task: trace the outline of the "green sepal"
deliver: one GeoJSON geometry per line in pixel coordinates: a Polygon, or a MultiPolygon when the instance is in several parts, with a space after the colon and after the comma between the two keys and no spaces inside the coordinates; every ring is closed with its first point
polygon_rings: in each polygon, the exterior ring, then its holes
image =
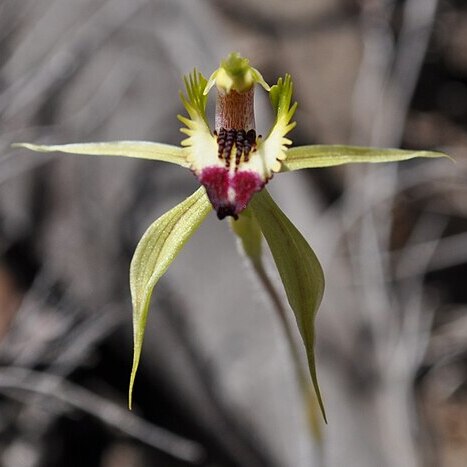
{"type": "Polygon", "coordinates": [[[113,142],[81,143],[57,145],[39,145],[27,143],[14,143],[11,147],[20,148],[24,148],[38,152],[59,152],[84,155],[109,156],[119,156],[142,159],[155,160],[173,163],[185,167],[189,167],[185,155],[182,148],[166,144],[143,141],[115,141],[113,142]]]}
{"type": "Polygon", "coordinates": [[[288,301],[294,313],[299,330],[305,346],[309,369],[312,381],[323,417],[326,421],[325,410],[318,384],[314,353],[315,331],[314,320],[324,293],[324,274],[316,255],[302,235],[275,203],[265,188],[255,195],[250,204],[253,213],[269,246],[287,295],[288,301]]]}
{"type": "Polygon", "coordinates": [[[181,250],[206,217],[212,208],[204,188],[203,186],[192,195],[156,220],[146,231],[138,244],[130,265],[130,287],[132,299],[133,311],[134,352],[129,389],[129,408],[132,404],[132,393],[136,374],[140,358],[151,296],[155,285],[165,272],[181,250]]]}
{"type": "Polygon", "coordinates": [[[287,159],[283,162],[281,171],[283,172],[311,168],[318,168],[342,165],[352,163],[377,163],[402,161],[414,158],[429,158],[450,157],[441,152],[392,149],[338,145],[310,145],[306,146],[291,147],[287,151],[287,159]]]}
{"type": "Polygon", "coordinates": [[[262,255],[262,235],[260,227],[249,206],[239,214],[239,218],[236,220],[230,219],[230,225],[233,231],[239,239],[242,249],[242,250],[251,261],[255,264],[260,264],[262,255]]]}

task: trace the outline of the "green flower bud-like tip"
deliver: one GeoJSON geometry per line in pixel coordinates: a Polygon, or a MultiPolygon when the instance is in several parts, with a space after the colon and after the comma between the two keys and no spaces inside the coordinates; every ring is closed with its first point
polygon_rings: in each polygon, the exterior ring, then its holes
{"type": "Polygon", "coordinates": [[[250,90],[255,83],[260,84],[268,92],[270,88],[258,70],[250,66],[249,60],[241,56],[238,52],[229,54],[228,58],[221,61],[219,68],[213,72],[208,81],[204,90],[205,96],[215,84],[219,92],[228,93],[233,90],[239,93],[243,93],[250,90]]]}

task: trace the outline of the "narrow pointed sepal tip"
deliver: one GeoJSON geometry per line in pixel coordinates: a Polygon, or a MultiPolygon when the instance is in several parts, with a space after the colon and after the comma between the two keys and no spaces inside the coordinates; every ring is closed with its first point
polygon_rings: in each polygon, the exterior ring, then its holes
{"type": "Polygon", "coordinates": [[[138,366],[138,362],[133,362],[132,372],[131,373],[128,392],[128,409],[131,411],[133,407],[133,393],[136,374],[138,366]]]}

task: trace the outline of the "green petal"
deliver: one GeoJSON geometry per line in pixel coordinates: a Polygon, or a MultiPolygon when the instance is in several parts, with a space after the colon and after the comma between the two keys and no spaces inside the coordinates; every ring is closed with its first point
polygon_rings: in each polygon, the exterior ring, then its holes
{"type": "Polygon", "coordinates": [[[88,155],[111,156],[119,156],[162,161],[177,164],[184,167],[188,167],[183,149],[179,147],[166,144],[142,141],[117,141],[113,142],[85,143],[57,145],[39,145],[27,143],[16,143],[11,146],[18,148],[24,148],[39,152],[59,152],[88,155]]]}
{"type": "Polygon", "coordinates": [[[373,163],[401,161],[421,157],[427,158],[450,157],[440,152],[390,149],[337,145],[309,145],[289,148],[287,152],[287,158],[282,165],[282,171],[288,171],[312,168],[328,167],[351,163],[373,163]]]}
{"type": "Polygon", "coordinates": [[[324,419],[326,420],[325,411],[319,388],[316,371],[314,352],[314,339],[315,333],[314,320],[323,296],[324,288],[324,275],[320,264],[315,254],[302,235],[275,203],[267,191],[263,190],[255,195],[250,205],[270,248],[284,286],[289,303],[294,313],[301,336],[305,345],[309,368],[313,384],[324,419]]]}
{"type": "Polygon", "coordinates": [[[147,230],[139,242],[131,262],[130,271],[130,286],[132,298],[133,310],[134,348],[133,364],[130,381],[129,392],[129,404],[131,409],[133,387],[139,362],[150,301],[154,287],[192,235],[200,225],[212,208],[203,187],[201,187],[191,196],[156,220],[147,230]]]}

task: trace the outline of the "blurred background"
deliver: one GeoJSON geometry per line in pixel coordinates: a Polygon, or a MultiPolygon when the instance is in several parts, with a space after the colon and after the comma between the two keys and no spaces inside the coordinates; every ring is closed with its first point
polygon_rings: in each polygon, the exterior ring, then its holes
{"type": "MultiPolygon", "coordinates": [[[[164,467],[198,465],[213,467],[395,467],[464,467],[467,459],[467,4],[461,0],[73,0],[0,0],[0,467],[164,467]],[[298,124],[292,135],[295,144],[331,143],[444,150],[457,160],[424,160],[373,166],[359,165],[282,174],[269,185],[276,200],[313,246],[324,266],[328,286],[317,321],[318,371],[329,417],[321,445],[309,434],[286,343],[272,307],[238,252],[227,224],[211,214],[156,288],[136,387],[133,412],[127,411],[127,392],[132,350],[128,265],[139,237],[154,219],[185,198],[197,186],[193,175],[177,167],[157,162],[29,153],[9,148],[13,141],[53,143],[137,139],[179,144],[181,76],[196,67],[208,76],[231,50],[247,55],[271,85],[287,71],[294,77],[298,124]]],[[[272,117],[266,95],[258,89],[256,102],[259,130],[265,132],[272,117]]]]}

